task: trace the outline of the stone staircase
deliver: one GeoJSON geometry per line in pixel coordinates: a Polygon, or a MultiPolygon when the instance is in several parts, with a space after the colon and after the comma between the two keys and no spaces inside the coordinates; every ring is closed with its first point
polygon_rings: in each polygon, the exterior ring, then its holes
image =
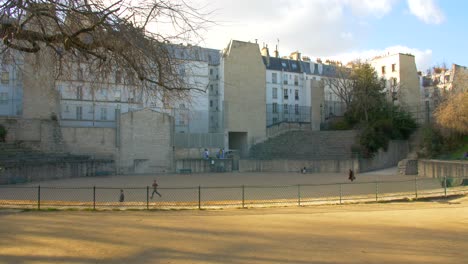
{"type": "Polygon", "coordinates": [[[250,155],[250,159],[259,159],[263,160],[276,159],[305,160],[325,160],[348,159],[352,157],[352,153],[351,148],[356,139],[357,131],[291,131],[270,139],[262,143],[256,145],[251,148],[250,155]]]}

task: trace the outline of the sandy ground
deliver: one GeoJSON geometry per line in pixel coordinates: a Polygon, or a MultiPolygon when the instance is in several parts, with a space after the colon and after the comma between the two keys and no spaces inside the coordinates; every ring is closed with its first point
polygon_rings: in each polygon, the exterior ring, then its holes
{"type": "MultiPolygon", "coordinates": [[[[124,190],[126,206],[146,206],[147,194],[146,186],[151,186],[153,179],[158,178],[161,196],[150,200],[150,207],[162,207],[173,206],[174,202],[196,202],[200,198],[202,202],[219,201],[226,201],[230,204],[242,204],[242,196],[247,201],[270,201],[284,199],[294,201],[300,196],[302,200],[313,199],[331,199],[335,202],[339,201],[340,194],[345,201],[354,195],[370,195],[378,192],[380,196],[395,193],[411,193],[411,198],[416,195],[416,187],[420,193],[424,190],[443,192],[440,182],[436,179],[419,179],[416,185],[413,176],[398,176],[396,167],[384,170],[360,174],[356,174],[357,180],[351,183],[347,178],[346,173],[318,173],[312,174],[290,173],[236,173],[176,174],[154,175],[135,175],[75,178],[39,182],[9,186],[0,186],[0,206],[11,200],[29,202],[33,205],[37,205],[38,192],[37,185],[41,186],[40,196],[42,203],[51,205],[55,201],[61,201],[73,203],[80,202],[92,203],[95,198],[97,207],[104,206],[103,203],[117,203],[120,195],[120,188],[124,190]],[[198,186],[201,186],[200,197],[198,186]],[[92,186],[96,186],[94,194],[92,186]],[[379,182],[377,187],[375,181],[379,182]]],[[[151,195],[151,188],[148,194],[151,195]]]]}
{"type": "Polygon", "coordinates": [[[468,198],[462,197],[455,200],[398,203],[346,205],[258,209],[163,211],[106,211],[102,212],[78,211],[27,212],[0,210],[0,263],[236,263],[466,263],[468,253],[468,198]]]}

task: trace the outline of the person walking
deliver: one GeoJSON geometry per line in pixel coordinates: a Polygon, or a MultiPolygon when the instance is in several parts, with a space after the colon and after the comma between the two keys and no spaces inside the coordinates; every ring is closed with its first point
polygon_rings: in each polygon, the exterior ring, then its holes
{"type": "Polygon", "coordinates": [[[158,184],[156,180],[155,179],[152,185],[153,189],[153,191],[151,197],[152,200],[154,195],[156,193],[159,197],[163,197],[162,196],[157,190],[158,184]]]}
{"type": "Polygon", "coordinates": [[[354,173],[352,169],[349,169],[349,174],[348,179],[352,182],[356,179],[354,175],[354,173]]]}
{"type": "Polygon", "coordinates": [[[120,190],[119,202],[122,202],[120,203],[124,202],[124,200],[125,198],[123,189],[120,190]]]}

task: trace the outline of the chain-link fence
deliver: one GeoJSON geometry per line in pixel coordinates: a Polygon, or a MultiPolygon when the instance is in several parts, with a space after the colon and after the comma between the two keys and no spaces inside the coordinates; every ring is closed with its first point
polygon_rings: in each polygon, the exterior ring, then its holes
{"type": "Polygon", "coordinates": [[[69,208],[92,209],[192,209],[227,208],[237,208],[304,205],[356,203],[361,202],[373,202],[434,197],[445,197],[449,195],[460,195],[468,193],[468,176],[464,177],[418,178],[396,181],[353,182],[330,184],[265,185],[256,185],[196,187],[159,188],[155,190],[151,187],[122,187],[124,188],[94,186],[90,187],[59,187],[37,186],[32,187],[0,185],[0,208],[46,209],[50,208],[65,209],[69,208]]]}

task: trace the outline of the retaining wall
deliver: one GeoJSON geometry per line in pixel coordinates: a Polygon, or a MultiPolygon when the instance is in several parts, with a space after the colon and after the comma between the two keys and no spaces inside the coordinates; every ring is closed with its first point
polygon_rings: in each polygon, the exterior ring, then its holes
{"type": "Polygon", "coordinates": [[[218,171],[219,172],[232,172],[232,159],[213,159],[209,160],[199,159],[182,159],[180,160],[176,160],[176,171],[178,174],[182,170],[189,170],[193,173],[197,173],[214,172],[218,171]]]}
{"type": "Polygon", "coordinates": [[[309,172],[326,173],[336,173],[347,172],[351,167],[357,173],[359,169],[357,160],[348,159],[346,160],[239,160],[239,172],[299,172],[302,168],[306,167],[309,172]]]}
{"type": "Polygon", "coordinates": [[[0,173],[0,184],[9,184],[29,182],[58,179],[80,177],[89,177],[115,173],[115,166],[113,161],[109,160],[81,160],[79,161],[65,161],[59,162],[55,161],[51,162],[19,162],[2,166],[2,170],[0,173]]]}
{"type": "Polygon", "coordinates": [[[468,161],[453,161],[431,160],[418,160],[418,176],[421,177],[437,178],[440,177],[464,177],[468,176],[468,161]]]}

